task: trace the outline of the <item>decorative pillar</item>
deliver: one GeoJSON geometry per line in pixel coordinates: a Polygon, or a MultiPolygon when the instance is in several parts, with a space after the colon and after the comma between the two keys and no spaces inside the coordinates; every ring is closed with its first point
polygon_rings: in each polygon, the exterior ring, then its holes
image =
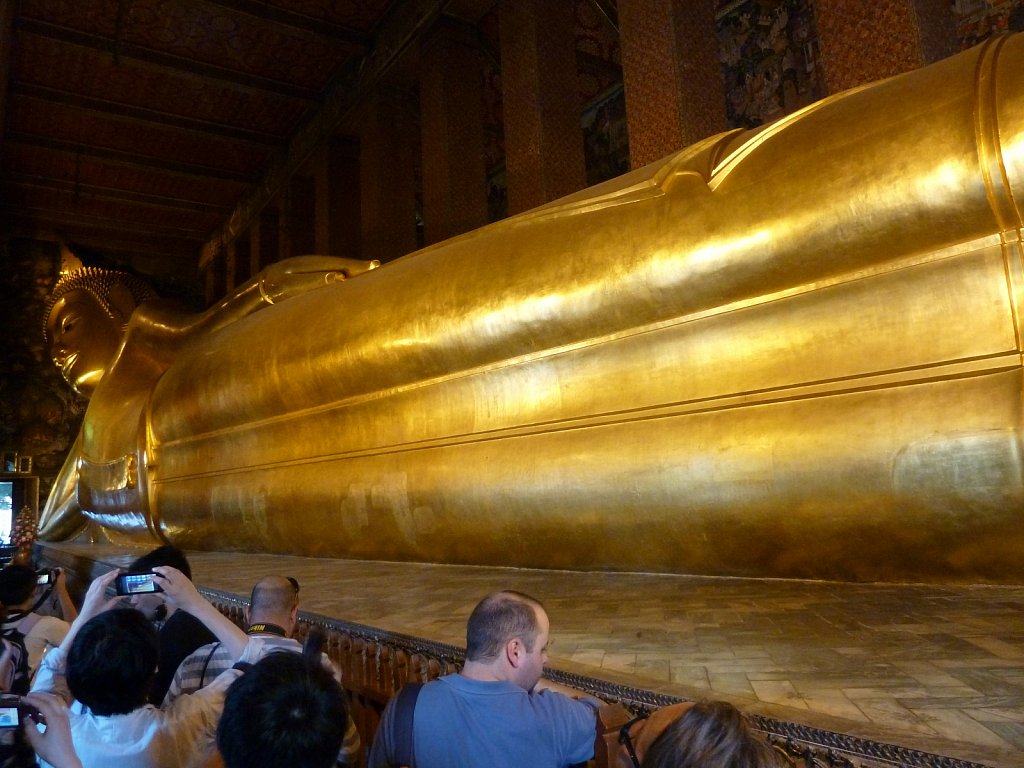
{"type": "Polygon", "coordinates": [[[262,257],[264,245],[263,238],[262,217],[257,217],[249,228],[249,265],[250,275],[256,275],[262,268],[263,264],[262,257]]]}
{"type": "Polygon", "coordinates": [[[312,254],[316,251],[315,232],[315,204],[314,179],[309,176],[296,174],[289,182],[289,194],[285,197],[287,204],[282,212],[286,218],[289,243],[289,256],[295,256],[312,254]]]}
{"type": "Polygon", "coordinates": [[[417,249],[416,221],[415,152],[415,134],[408,93],[400,91],[378,91],[370,100],[363,117],[359,122],[364,132],[360,138],[360,183],[362,210],[362,258],[390,261],[417,249]]]}
{"type": "Polygon", "coordinates": [[[725,95],[720,66],[715,20],[715,3],[686,0],[620,0],[618,8],[631,167],[637,168],[666,156],[708,136],[726,130],[725,95]]]}
{"type": "Polygon", "coordinates": [[[234,244],[235,255],[234,264],[234,285],[237,286],[243,284],[254,274],[251,270],[250,249],[250,244],[248,233],[246,232],[235,239],[234,244]]]}
{"type": "Polygon", "coordinates": [[[952,42],[943,29],[948,25],[951,34],[955,34],[955,22],[947,1],[944,14],[937,6],[938,0],[816,0],[815,8],[821,55],[827,90],[829,94],[916,69],[941,56],[942,51],[952,52],[952,42]]]}
{"type": "Polygon", "coordinates": [[[234,289],[237,284],[236,280],[237,254],[237,240],[232,240],[224,250],[225,270],[225,294],[229,293],[234,289]]]}
{"type": "Polygon", "coordinates": [[[485,225],[488,221],[483,122],[483,64],[475,30],[457,22],[441,20],[421,52],[420,98],[424,236],[425,244],[431,244],[485,225]]]}
{"type": "Polygon", "coordinates": [[[281,259],[280,215],[276,210],[266,209],[259,216],[250,232],[250,260],[251,268],[255,274],[263,268],[281,259]]]}
{"type": "Polygon", "coordinates": [[[278,251],[276,260],[283,260],[295,255],[292,249],[291,227],[292,223],[291,211],[292,207],[291,198],[292,189],[291,184],[285,184],[276,197],[277,213],[277,245],[278,251]]]}
{"type": "Polygon", "coordinates": [[[509,215],[519,213],[586,187],[586,175],[581,120],[581,107],[577,84],[573,6],[571,0],[500,0],[499,15],[503,104],[509,215]]]}
{"type": "Polygon", "coordinates": [[[320,151],[314,175],[316,204],[315,253],[357,258],[361,256],[360,230],[360,198],[358,142],[347,140],[333,140],[320,151]]]}
{"type": "Polygon", "coordinates": [[[202,276],[204,293],[204,299],[206,306],[211,306],[219,296],[217,290],[216,271],[216,266],[220,258],[220,254],[216,254],[212,259],[207,262],[202,276]]]}

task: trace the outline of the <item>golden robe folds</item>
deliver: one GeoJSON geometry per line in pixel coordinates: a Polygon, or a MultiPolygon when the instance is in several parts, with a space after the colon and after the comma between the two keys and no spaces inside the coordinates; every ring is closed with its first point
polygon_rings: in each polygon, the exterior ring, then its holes
{"type": "Polygon", "coordinates": [[[1024,575],[1021,299],[1024,160],[1024,37],[1003,37],[927,68],[827,99],[760,130],[719,135],[626,176],[407,256],[357,277],[312,289],[185,342],[157,377],[144,374],[151,357],[132,355],[133,331],[89,408],[77,490],[84,509],[110,528],[165,537],[187,548],[255,550],[309,555],[561,568],[876,580],[1020,581],[1024,575]]]}

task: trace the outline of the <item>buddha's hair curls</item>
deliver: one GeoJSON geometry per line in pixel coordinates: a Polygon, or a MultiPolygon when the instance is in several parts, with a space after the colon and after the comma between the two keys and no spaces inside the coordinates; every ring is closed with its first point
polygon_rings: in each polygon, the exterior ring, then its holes
{"type": "Polygon", "coordinates": [[[84,267],[61,275],[46,303],[42,320],[44,341],[50,343],[47,328],[47,322],[55,304],[62,297],[73,290],[84,290],[94,297],[109,317],[116,318],[110,299],[112,288],[117,284],[121,284],[128,289],[137,305],[145,301],[157,298],[156,293],[148,283],[140,278],[124,272],[94,267],[84,267]]]}

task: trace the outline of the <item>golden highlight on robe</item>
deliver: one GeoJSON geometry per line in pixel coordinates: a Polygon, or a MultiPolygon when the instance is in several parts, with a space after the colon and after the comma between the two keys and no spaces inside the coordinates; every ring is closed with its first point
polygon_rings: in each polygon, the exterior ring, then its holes
{"type": "Polygon", "coordinates": [[[53,357],[71,384],[90,398],[83,428],[43,513],[44,536],[73,536],[89,518],[119,541],[168,540],[186,548],[287,553],[313,556],[574,569],[846,580],[1021,583],[1024,573],[1021,314],[1024,169],[1024,37],[1004,36],[926,68],[823,100],[766,127],[721,134],[604,184],[384,264],[329,257],[303,257],[274,264],[203,314],[183,314],[116,274],[72,272],[57,285],[45,322],[53,357]]]}

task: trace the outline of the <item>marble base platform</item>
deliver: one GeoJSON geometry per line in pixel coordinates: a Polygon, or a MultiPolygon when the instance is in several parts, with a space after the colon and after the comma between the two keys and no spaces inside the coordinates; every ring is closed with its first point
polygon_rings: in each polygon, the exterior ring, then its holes
{"type": "MultiPolygon", "coordinates": [[[[480,597],[495,589],[514,588],[544,601],[552,621],[550,667],[684,698],[719,698],[770,717],[1001,768],[1024,766],[1024,586],[939,586],[856,584],[552,571],[318,559],[236,553],[189,552],[196,584],[247,597],[255,580],[272,572],[299,579],[303,611],[463,647],[466,618],[480,597]]],[[[123,566],[143,552],[105,544],[39,544],[39,557],[88,575],[123,566]]]]}

